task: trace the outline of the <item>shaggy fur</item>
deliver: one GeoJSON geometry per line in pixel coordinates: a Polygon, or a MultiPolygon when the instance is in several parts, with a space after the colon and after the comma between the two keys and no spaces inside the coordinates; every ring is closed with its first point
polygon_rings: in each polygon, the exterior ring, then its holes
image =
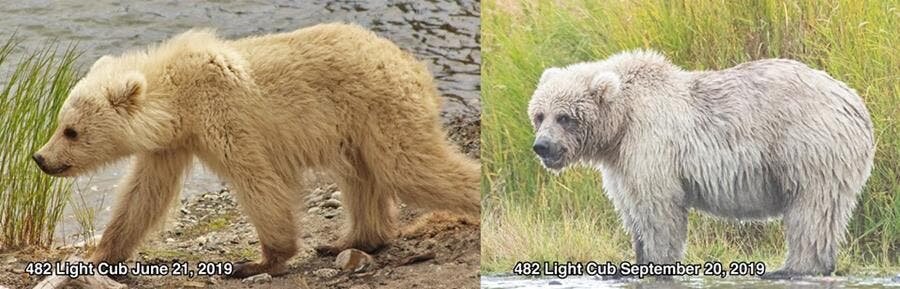
{"type": "Polygon", "coordinates": [[[327,23],[291,32],[232,40],[219,39],[210,31],[189,31],[155,47],[118,56],[101,58],[72,90],[60,113],[59,126],[51,139],[36,155],[39,165],[50,174],[73,177],[129,155],[137,155],[133,169],[119,188],[120,196],[111,221],[92,257],[92,261],[122,261],[128,258],[153,226],[160,223],[179,191],[185,173],[194,155],[229,182],[244,211],[258,231],[263,255],[262,261],[241,266],[234,276],[241,277],[265,272],[278,274],[297,249],[294,211],[302,187],[301,174],[309,168],[330,172],[339,183],[349,220],[349,230],[329,253],[353,247],[373,252],[397,234],[394,218],[397,198],[410,205],[473,215],[479,215],[479,164],[463,156],[447,141],[439,117],[440,98],[427,67],[389,41],[357,26],[327,23]]]}
{"type": "Polygon", "coordinates": [[[831,273],[835,268],[835,259],[858,195],[870,173],[874,154],[873,130],[869,114],[860,97],[844,84],[799,62],[781,59],[758,60],[720,71],[683,71],[655,52],[635,51],[617,54],[604,61],[576,64],[563,68],[550,68],[545,71],[529,105],[529,112],[536,130],[535,150],[546,167],[557,172],[572,164],[580,163],[596,168],[602,173],[604,189],[619,213],[625,227],[631,233],[638,263],[672,263],[682,258],[685,246],[688,208],[693,208],[720,217],[741,220],[755,220],[781,217],[785,226],[788,254],[783,268],[766,276],[772,278],[831,273]]]}

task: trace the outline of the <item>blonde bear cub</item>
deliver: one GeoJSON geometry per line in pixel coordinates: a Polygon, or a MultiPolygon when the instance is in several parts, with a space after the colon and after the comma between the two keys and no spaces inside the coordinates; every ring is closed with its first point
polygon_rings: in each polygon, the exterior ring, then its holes
{"type": "Polygon", "coordinates": [[[332,254],[351,247],[371,252],[387,244],[395,234],[395,203],[398,199],[415,207],[447,210],[476,217],[479,213],[479,165],[459,152],[448,142],[439,117],[440,98],[427,67],[389,41],[358,26],[342,24],[322,24],[290,32],[231,40],[219,39],[212,31],[191,30],[152,48],[99,59],[73,88],[60,111],[58,127],[48,142],[33,157],[42,170],[54,176],[79,176],[127,156],[135,156],[133,167],[118,189],[119,196],[111,220],[90,261],[126,261],[154,226],[159,225],[178,194],[185,174],[194,157],[228,181],[242,209],[257,230],[262,248],[262,260],[236,265],[233,277],[244,277],[263,273],[278,274],[286,271],[285,262],[297,252],[294,206],[300,203],[301,174],[311,168],[331,173],[341,188],[349,222],[348,229],[339,242],[320,251],[332,254]]]}

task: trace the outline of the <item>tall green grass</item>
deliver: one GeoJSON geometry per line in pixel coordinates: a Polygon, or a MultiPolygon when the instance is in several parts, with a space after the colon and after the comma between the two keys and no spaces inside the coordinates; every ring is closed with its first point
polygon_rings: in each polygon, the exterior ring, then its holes
{"type": "MultiPolygon", "coordinates": [[[[43,174],[31,160],[31,156],[49,137],[53,130],[58,110],[70,88],[77,81],[74,65],[77,54],[72,45],[60,52],[57,45],[52,45],[30,54],[14,63],[10,75],[0,75],[0,151],[0,235],[0,252],[28,246],[47,246],[51,243],[55,227],[60,218],[66,201],[70,193],[70,182],[43,174]]],[[[18,49],[18,42],[11,36],[0,49],[0,68],[6,69],[14,50],[18,49]]]]}
{"type": "MultiPolygon", "coordinates": [[[[686,69],[721,69],[754,59],[778,57],[796,59],[823,70],[857,90],[872,114],[877,142],[875,166],[855,212],[838,264],[838,274],[881,272],[900,267],[900,93],[900,8],[897,1],[780,1],[768,0],[746,1],[532,1],[486,0],[483,4],[483,66],[482,161],[483,167],[482,270],[486,272],[508,272],[517,260],[625,260],[634,258],[629,241],[612,206],[601,190],[599,175],[588,169],[574,169],[556,177],[544,171],[530,150],[533,136],[525,108],[543,68],[603,58],[620,51],[637,48],[655,48],[686,69]]],[[[766,261],[771,269],[781,265],[786,250],[780,222],[756,223],[729,222],[691,213],[686,261],[766,261]]]]}

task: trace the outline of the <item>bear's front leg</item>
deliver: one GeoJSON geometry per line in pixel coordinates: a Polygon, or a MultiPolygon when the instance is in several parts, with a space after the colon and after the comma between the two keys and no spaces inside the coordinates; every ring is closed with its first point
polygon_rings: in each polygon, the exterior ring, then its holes
{"type": "Polygon", "coordinates": [[[260,241],[262,253],[262,261],[236,264],[231,277],[242,278],[264,273],[276,276],[287,272],[286,261],[295,255],[297,251],[297,246],[296,242],[297,230],[293,211],[297,202],[294,195],[289,193],[290,189],[276,172],[274,167],[268,159],[264,156],[262,148],[250,142],[240,142],[235,147],[241,149],[223,155],[223,165],[228,179],[232,184],[238,202],[242,209],[256,229],[260,241]]]}
{"type": "Polygon", "coordinates": [[[185,151],[175,150],[138,154],[130,172],[119,185],[117,202],[110,222],[104,232],[100,243],[93,252],[90,258],[92,262],[119,262],[127,260],[135,249],[147,235],[150,230],[160,224],[179,192],[181,187],[183,177],[193,157],[185,151]]]}
{"type": "Polygon", "coordinates": [[[640,191],[632,191],[628,197],[630,201],[626,208],[620,208],[623,214],[628,214],[627,218],[623,217],[623,221],[630,220],[626,223],[633,237],[633,245],[637,264],[673,264],[682,259],[687,235],[687,221],[688,211],[680,197],[683,196],[676,190],[673,194],[672,189],[664,189],[660,187],[645,187],[640,191]]]}
{"type": "Polygon", "coordinates": [[[686,239],[687,225],[687,212],[686,208],[673,204],[648,203],[637,205],[634,228],[634,246],[637,262],[643,264],[651,262],[658,264],[672,264],[683,257],[686,239]]]}

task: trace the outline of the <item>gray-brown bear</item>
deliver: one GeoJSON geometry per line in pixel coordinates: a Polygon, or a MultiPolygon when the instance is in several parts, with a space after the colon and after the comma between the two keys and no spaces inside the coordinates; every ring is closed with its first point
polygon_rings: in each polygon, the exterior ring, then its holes
{"type": "Polygon", "coordinates": [[[570,165],[578,163],[594,167],[602,173],[604,188],[633,239],[637,262],[673,263],[681,259],[685,248],[688,209],[693,208],[716,216],[740,220],[783,217],[789,253],[783,268],[763,277],[775,278],[833,273],[837,254],[859,194],[872,169],[874,146],[872,123],[862,100],[852,89],[822,72],[795,61],[779,59],[753,61],[720,71],[683,71],[656,52],[635,51],[617,54],[604,61],[575,64],[564,68],[549,68],[543,74],[528,108],[537,134],[533,149],[547,168],[557,172],[570,165]]]}

